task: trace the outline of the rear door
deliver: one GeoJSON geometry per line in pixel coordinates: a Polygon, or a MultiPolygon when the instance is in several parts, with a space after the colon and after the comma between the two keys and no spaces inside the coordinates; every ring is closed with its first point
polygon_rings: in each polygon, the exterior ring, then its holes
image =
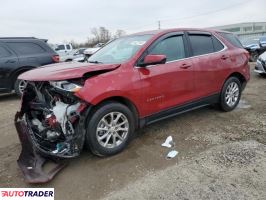
{"type": "Polygon", "coordinates": [[[193,68],[192,64],[189,59],[185,59],[188,54],[186,47],[186,41],[183,33],[171,33],[173,34],[166,35],[159,39],[154,43],[150,47],[147,51],[146,55],[151,54],[166,55],[168,61],[164,64],[153,65],[139,68],[141,79],[143,83],[144,88],[143,93],[143,107],[147,115],[161,111],[189,101],[193,96],[194,89],[193,72],[193,68]]]}
{"type": "Polygon", "coordinates": [[[16,53],[18,55],[21,66],[28,67],[36,67],[52,63],[51,53],[46,49],[37,41],[10,41],[5,44],[10,47],[10,49],[14,50],[16,53]]]}
{"type": "Polygon", "coordinates": [[[0,89],[10,89],[13,87],[10,75],[12,71],[14,71],[18,66],[18,60],[17,55],[13,52],[6,46],[2,43],[0,43],[0,89]]]}
{"type": "Polygon", "coordinates": [[[195,73],[195,95],[196,99],[206,97],[219,92],[221,85],[221,81],[224,77],[219,75],[223,70],[223,66],[221,60],[227,59],[227,55],[222,55],[221,51],[222,52],[225,48],[223,44],[216,38],[208,32],[188,32],[188,38],[190,46],[191,60],[193,64],[195,73]]]}

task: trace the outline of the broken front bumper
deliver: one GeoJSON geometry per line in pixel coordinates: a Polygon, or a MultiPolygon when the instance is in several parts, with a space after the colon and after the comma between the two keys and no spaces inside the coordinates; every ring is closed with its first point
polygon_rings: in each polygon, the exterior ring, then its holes
{"type": "Polygon", "coordinates": [[[61,160],[49,159],[47,156],[46,158],[39,154],[39,153],[34,146],[31,138],[29,132],[29,130],[25,122],[19,119],[20,113],[17,113],[15,117],[15,126],[21,143],[22,149],[21,153],[17,162],[24,176],[25,181],[29,183],[43,183],[48,182],[53,179],[56,174],[66,166],[66,162],[65,162],[61,160]],[[44,173],[43,169],[44,164],[48,161],[51,161],[56,164],[55,165],[48,173],[44,173]]]}

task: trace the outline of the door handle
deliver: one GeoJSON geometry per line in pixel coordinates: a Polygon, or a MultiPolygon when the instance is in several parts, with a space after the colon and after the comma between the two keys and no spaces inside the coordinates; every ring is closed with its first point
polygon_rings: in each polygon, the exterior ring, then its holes
{"type": "Polygon", "coordinates": [[[230,57],[226,55],[222,55],[221,59],[224,60],[228,59],[230,57]]]}
{"type": "Polygon", "coordinates": [[[182,69],[187,69],[191,67],[193,65],[187,64],[183,64],[179,67],[182,69]]]}

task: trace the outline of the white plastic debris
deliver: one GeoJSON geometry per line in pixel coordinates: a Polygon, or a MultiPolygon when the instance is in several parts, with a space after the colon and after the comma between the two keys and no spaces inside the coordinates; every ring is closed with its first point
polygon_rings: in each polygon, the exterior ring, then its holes
{"type": "Polygon", "coordinates": [[[56,119],[59,123],[63,124],[66,113],[66,110],[69,105],[59,101],[57,101],[55,106],[53,108],[53,112],[56,117],[56,119]]]}
{"type": "Polygon", "coordinates": [[[170,148],[174,145],[172,136],[168,136],[163,144],[160,145],[164,147],[170,148]]]}
{"type": "Polygon", "coordinates": [[[170,151],[167,155],[166,158],[170,159],[175,157],[178,153],[176,150],[174,150],[170,151]]]}
{"type": "Polygon", "coordinates": [[[32,122],[32,124],[38,127],[39,131],[43,131],[45,129],[41,122],[37,119],[33,119],[32,122]]]}
{"type": "Polygon", "coordinates": [[[237,108],[241,108],[246,109],[251,107],[251,104],[250,106],[246,100],[240,100],[238,105],[237,108]]]}

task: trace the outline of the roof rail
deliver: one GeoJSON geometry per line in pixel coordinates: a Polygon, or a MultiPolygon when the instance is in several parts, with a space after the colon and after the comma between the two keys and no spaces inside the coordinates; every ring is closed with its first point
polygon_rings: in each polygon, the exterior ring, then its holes
{"type": "Polygon", "coordinates": [[[36,39],[38,38],[32,37],[0,37],[0,39],[36,39]]]}

